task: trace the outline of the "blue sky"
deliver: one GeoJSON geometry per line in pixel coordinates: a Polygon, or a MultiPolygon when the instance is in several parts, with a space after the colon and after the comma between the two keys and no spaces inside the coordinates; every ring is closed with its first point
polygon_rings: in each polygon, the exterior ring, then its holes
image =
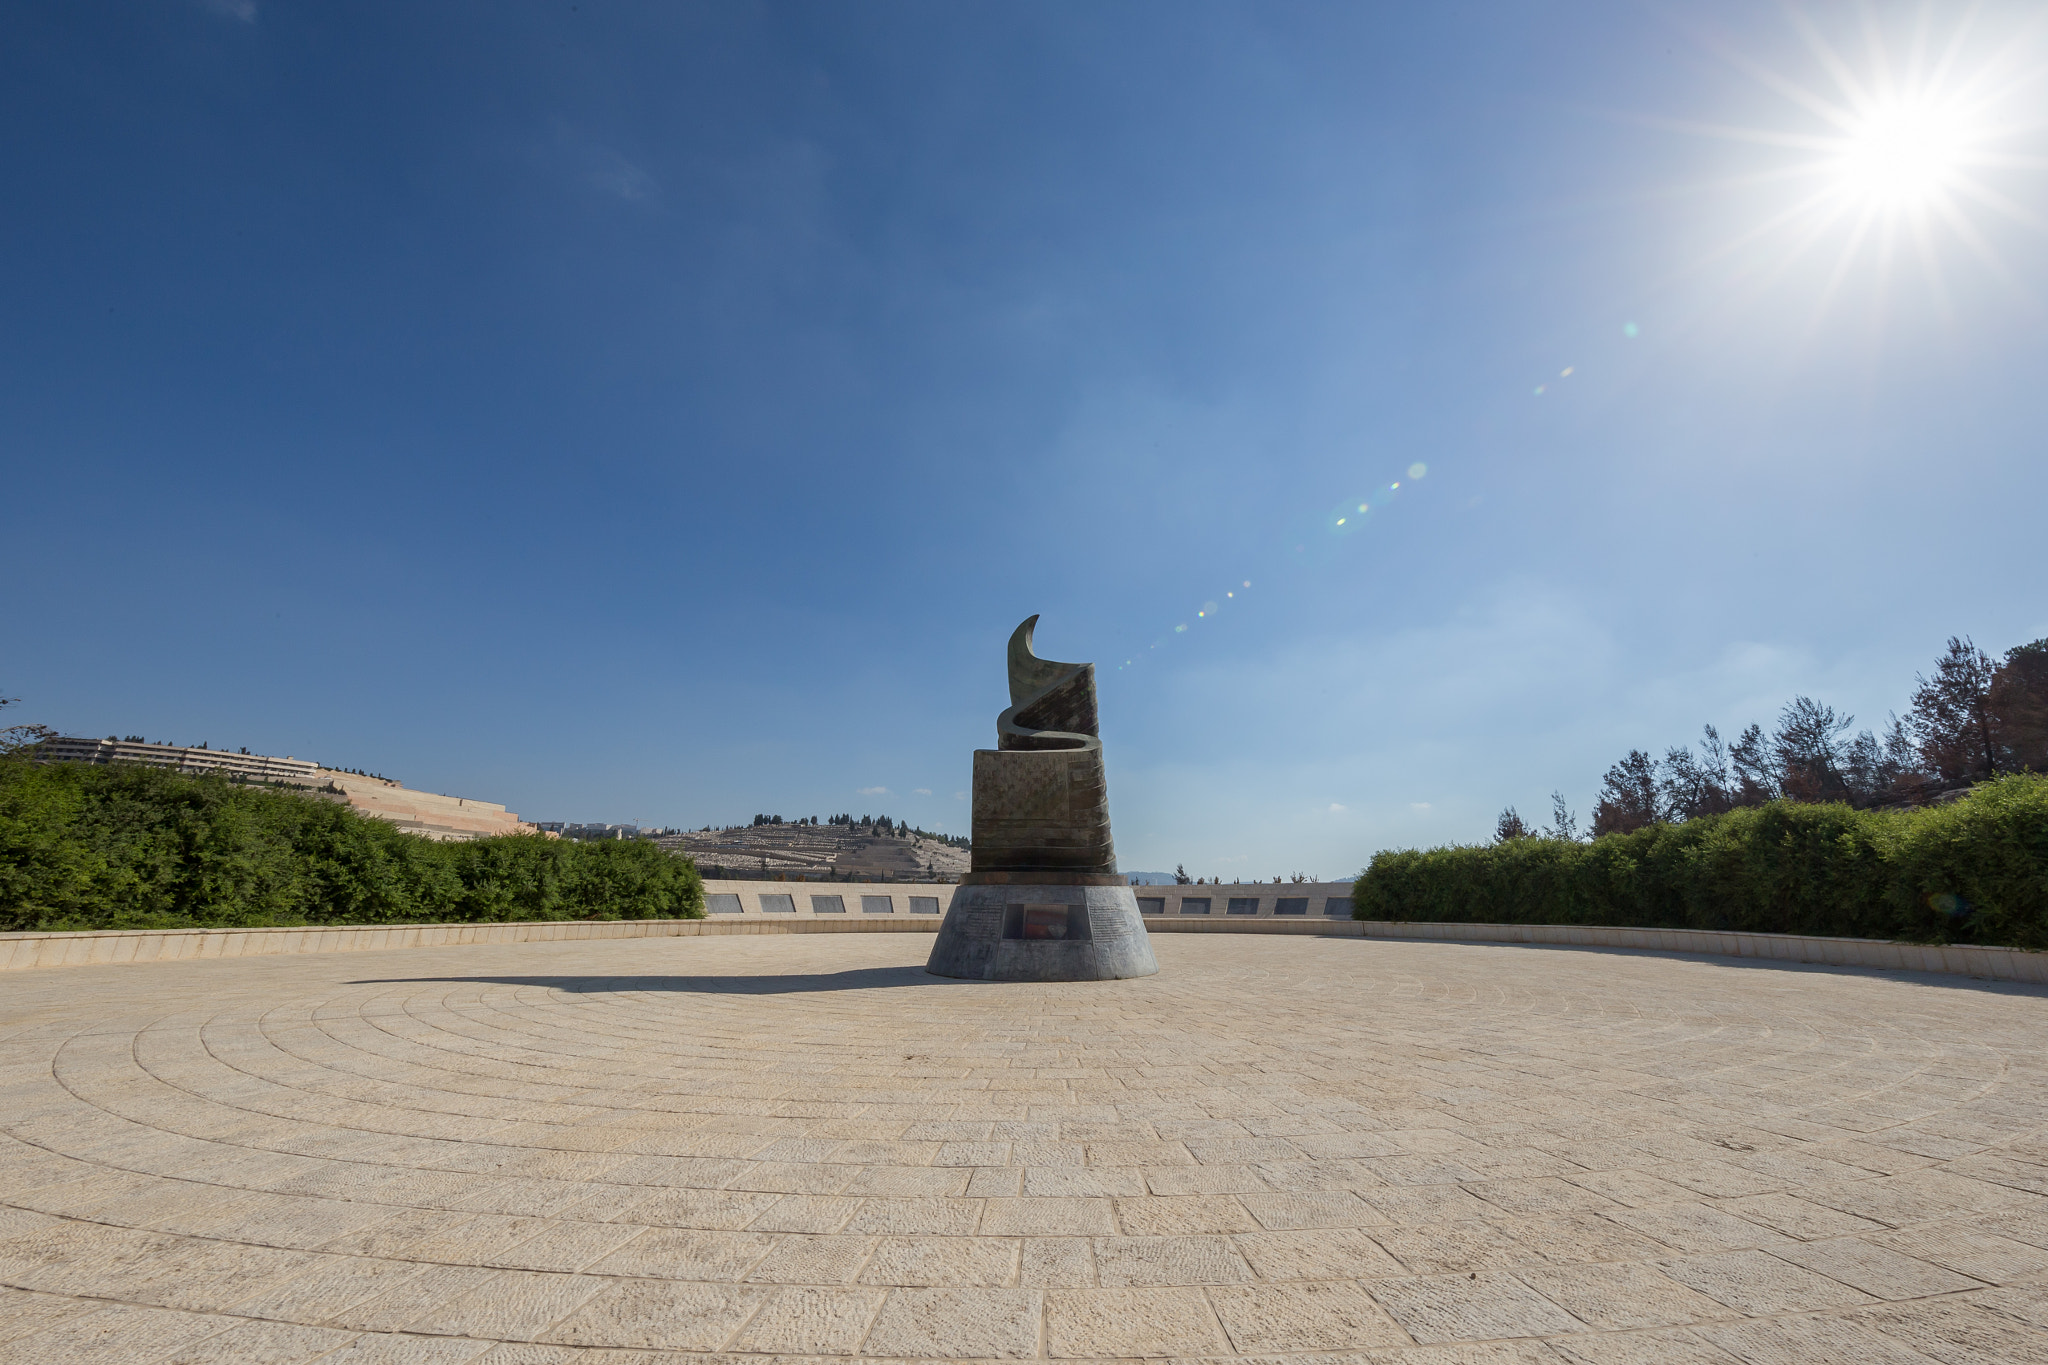
{"type": "Polygon", "coordinates": [[[1582,813],[1613,758],[1770,717],[1800,691],[1879,722],[1953,632],[1996,650],[2045,635],[2043,40],[2030,7],[1989,5],[1958,39],[1953,7],[1237,4],[306,4],[139,2],[11,7],[0,20],[0,562],[12,611],[0,679],[25,721],[311,757],[550,818],[689,825],[852,810],[966,832],[970,750],[992,745],[1009,630],[1036,612],[1042,654],[1097,663],[1122,863],[1236,877],[1351,874],[1378,848],[1484,838],[1505,803],[1536,816],[1559,787],[1582,813]],[[1905,189],[1849,183],[1828,108],[1938,114],[1939,164],[1905,189]]]}

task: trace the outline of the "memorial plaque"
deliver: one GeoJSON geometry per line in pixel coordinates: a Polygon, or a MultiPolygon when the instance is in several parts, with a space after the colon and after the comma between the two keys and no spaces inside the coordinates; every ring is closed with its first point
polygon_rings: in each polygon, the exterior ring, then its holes
{"type": "Polygon", "coordinates": [[[1119,907],[1077,906],[1086,916],[1090,938],[1097,942],[1110,943],[1129,938],[1133,935],[1150,932],[1119,907]]]}
{"type": "Polygon", "coordinates": [[[739,914],[743,912],[740,896],[736,893],[708,893],[705,906],[707,914],[739,914]]]}
{"type": "Polygon", "coordinates": [[[762,913],[797,913],[792,894],[784,893],[764,893],[759,896],[762,913]]]}
{"type": "Polygon", "coordinates": [[[1156,915],[1164,913],[1165,897],[1138,897],[1137,900],[1141,915],[1156,915]]]}
{"type": "Polygon", "coordinates": [[[1211,913],[1211,900],[1207,898],[1183,898],[1180,904],[1179,913],[1185,915],[1207,915],[1211,913]]]}
{"type": "MultiPolygon", "coordinates": [[[[1117,873],[1110,827],[1093,666],[1041,660],[1031,649],[1035,616],[1014,631],[1008,647],[1010,706],[997,717],[997,747],[973,755],[972,866],[955,892],[928,959],[927,970],[941,976],[998,981],[1090,981],[1151,975],[1158,970],[1129,881],[1117,873]]],[[[913,897],[912,913],[931,913],[926,909],[913,897]]]]}
{"type": "Polygon", "coordinates": [[[1325,900],[1323,913],[1327,916],[1338,916],[1349,918],[1353,915],[1354,909],[1353,901],[1347,897],[1330,897],[1325,900]]]}
{"type": "Polygon", "coordinates": [[[913,896],[909,897],[909,908],[911,914],[927,914],[936,915],[940,913],[939,897],[913,896]]]}
{"type": "Polygon", "coordinates": [[[1304,897],[1286,898],[1276,899],[1274,915],[1307,915],[1308,898],[1304,897]]]}
{"type": "Polygon", "coordinates": [[[812,895],[810,898],[812,914],[844,914],[846,909],[843,897],[839,895],[812,895]]]}
{"type": "Polygon", "coordinates": [[[1033,940],[1088,940],[1093,938],[1088,917],[1088,907],[1084,904],[1012,903],[1006,906],[1004,933],[1006,939],[1033,940]]]}
{"type": "Polygon", "coordinates": [[[894,912],[893,897],[886,895],[861,895],[861,904],[862,914],[889,914],[894,912]]]}
{"type": "Polygon", "coordinates": [[[1258,912],[1259,897],[1230,897],[1225,912],[1231,915],[1254,915],[1258,912]]]}

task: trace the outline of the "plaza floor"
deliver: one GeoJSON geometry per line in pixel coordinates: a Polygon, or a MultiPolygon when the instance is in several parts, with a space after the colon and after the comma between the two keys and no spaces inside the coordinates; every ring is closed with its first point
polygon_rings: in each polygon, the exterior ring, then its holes
{"type": "Polygon", "coordinates": [[[281,1362],[621,1365],[794,1357],[852,1360],[1173,1358],[1418,1365],[1831,1362],[1967,1365],[2048,1360],[2048,990],[1962,980],[1623,953],[1342,939],[1159,935],[1156,978],[1058,986],[945,982],[923,975],[924,935],[833,935],[477,947],[12,973],[0,990],[0,1362],[281,1362]]]}

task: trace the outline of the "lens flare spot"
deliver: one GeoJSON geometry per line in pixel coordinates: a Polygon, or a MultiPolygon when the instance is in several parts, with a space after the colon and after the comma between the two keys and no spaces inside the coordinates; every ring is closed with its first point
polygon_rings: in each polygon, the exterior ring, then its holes
{"type": "Polygon", "coordinates": [[[1626,322],[1622,328],[1622,332],[1625,337],[1634,338],[1639,335],[1639,329],[1637,324],[1633,322],[1626,322]]]}
{"type": "Polygon", "coordinates": [[[1346,518],[1339,517],[1335,524],[1339,526],[1342,526],[1346,524],[1346,518]]]}
{"type": "Polygon", "coordinates": [[[1426,476],[1428,469],[1427,465],[1421,462],[1417,462],[1410,465],[1407,472],[1410,480],[1418,480],[1426,476]]]}
{"type": "Polygon", "coordinates": [[[1547,385],[1537,385],[1533,392],[1535,396],[1541,396],[1546,392],[1547,385]]]}
{"type": "Polygon", "coordinates": [[[1251,585],[1250,580],[1244,580],[1241,585],[1244,588],[1248,589],[1251,585]]]}
{"type": "Polygon", "coordinates": [[[1187,625],[1183,623],[1184,624],[1177,624],[1174,628],[1175,633],[1183,633],[1188,629],[1187,625]]]}
{"type": "Polygon", "coordinates": [[[1560,378],[1569,377],[1574,371],[1574,366],[1566,366],[1560,373],[1560,378]]]}

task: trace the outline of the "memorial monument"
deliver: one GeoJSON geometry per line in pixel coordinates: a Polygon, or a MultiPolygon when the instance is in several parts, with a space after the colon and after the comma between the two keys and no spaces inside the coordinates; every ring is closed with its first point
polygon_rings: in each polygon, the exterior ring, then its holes
{"type": "Polygon", "coordinates": [[[1155,974],[1158,968],[1134,894],[1116,866],[1109,816],[1093,666],[1038,659],[1032,647],[1036,615],[1020,624],[1007,647],[1011,705],[998,716],[998,748],[974,752],[971,869],[956,890],[927,963],[927,972],[946,977],[1003,981],[1073,981],[1118,979],[1155,974]]]}

